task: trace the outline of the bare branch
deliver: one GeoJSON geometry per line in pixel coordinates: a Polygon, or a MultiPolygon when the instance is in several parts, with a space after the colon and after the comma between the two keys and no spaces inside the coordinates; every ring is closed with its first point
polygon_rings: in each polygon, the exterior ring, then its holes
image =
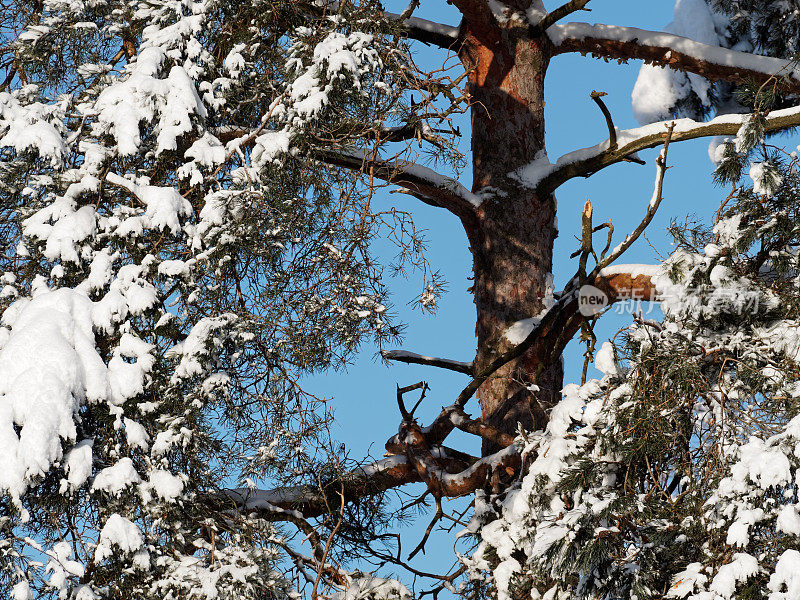
{"type": "Polygon", "coordinates": [[[591,91],[590,98],[597,104],[604,116],[609,133],[609,149],[616,149],[617,145],[617,140],[616,129],[614,125],[611,113],[603,101],[602,96],[608,95],[604,92],[591,91]]]}
{"type": "MultiPolygon", "coordinates": [[[[527,187],[537,189],[541,192],[551,192],[570,179],[580,176],[587,176],[608,166],[622,161],[630,155],[642,150],[658,146],[664,143],[666,127],[671,123],[675,124],[671,142],[677,142],[705,137],[722,136],[735,136],[748,114],[725,114],[706,122],[698,122],[691,119],[681,119],[658,122],[639,128],[617,131],[618,147],[610,150],[608,139],[594,147],[581,149],[567,154],[559,158],[555,164],[536,161],[514,172],[511,176],[527,187]]],[[[800,106],[770,112],[766,119],[765,133],[771,133],[794,127],[800,126],[800,106]]]]}
{"type": "Polygon", "coordinates": [[[646,62],[700,75],[712,81],[723,80],[735,83],[744,83],[748,81],[764,82],[774,76],[787,77],[781,86],[785,91],[800,92],[800,73],[792,62],[703,44],[681,36],[628,27],[581,23],[568,23],[550,27],[547,32],[554,45],[554,54],[577,52],[602,58],[619,60],[640,59],[646,62]]]}
{"type": "Polygon", "coordinates": [[[610,265],[622,255],[640,236],[649,225],[656,213],[663,198],[663,184],[665,174],[668,168],[666,162],[668,149],[674,132],[675,124],[671,123],[668,127],[663,149],[656,161],[657,169],[657,173],[655,187],[653,195],[647,209],[645,216],[635,230],[628,235],[619,246],[614,249],[610,255],[600,261],[595,268],[593,274],[598,275],[602,269],[610,265]]]}
{"type": "Polygon", "coordinates": [[[473,362],[462,362],[444,358],[426,356],[401,350],[395,350],[389,351],[381,350],[381,356],[386,360],[390,360],[412,364],[418,364],[436,367],[463,373],[470,375],[473,373],[473,362]]]}

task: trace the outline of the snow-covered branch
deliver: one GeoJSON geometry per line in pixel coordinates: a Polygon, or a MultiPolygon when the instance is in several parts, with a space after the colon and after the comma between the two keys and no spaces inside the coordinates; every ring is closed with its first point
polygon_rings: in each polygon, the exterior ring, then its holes
{"type": "Polygon", "coordinates": [[[374,158],[363,153],[322,149],[315,152],[315,158],[328,164],[366,172],[373,176],[399,186],[412,195],[431,205],[444,208],[463,218],[472,218],[474,211],[483,202],[479,196],[471,192],[458,181],[440,174],[431,169],[409,161],[374,158]]]}
{"type": "MultiPolygon", "coordinates": [[[[457,42],[459,38],[459,27],[442,24],[428,20],[412,16],[403,20],[402,25],[404,31],[409,38],[428,44],[447,49],[452,48],[457,42]]],[[[399,19],[401,15],[390,13],[386,13],[387,18],[392,20],[399,19]]]]}
{"type": "Polygon", "coordinates": [[[427,356],[401,350],[394,350],[390,351],[382,350],[381,355],[384,359],[412,364],[418,364],[437,367],[446,369],[471,375],[473,372],[473,363],[457,361],[450,359],[427,356]]]}
{"type": "Polygon", "coordinates": [[[267,490],[241,488],[227,491],[226,495],[241,509],[256,511],[269,515],[272,521],[290,521],[296,518],[312,518],[329,511],[327,491],[342,492],[347,502],[370,495],[375,494],[419,480],[417,473],[411,466],[405,456],[388,457],[344,474],[324,488],[313,486],[299,486],[283,487],[267,490]]]}
{"type": "MultiPolygon", "coordinates": [[[[704,123],[685,118],[654,123],[642,127],[617,131],[617,148],[611,149],[608,139],[595,146],[574,151],[564,155],[552,164],[542,152],[534,161],[512,173],[513,177],[528,188],[537,188],[541,191],[553,191],[570,179],[580,176],[588,176],[641,150],[663,145],[667,128],[671,123],[675,124],[671,142],[677,142],[705,137],[722,136],[735,136],[749,115],[745,114],[724,114],[704,123]]],[[[771,133],[800,126],[800,105],[790,108],[773,111],[766,118],[765,133],[771,133]]]]}
{"type": "Polygon", "coordinates": [[[724,80],[736,83],[751,81],[763,82],[774,76],[785,76],[788,81],[782,87],[791,91],[800,91],[800,71],[795,64],[789,61],[721,48],[697,42],[681,36],[629,27],[581,23],[566,23],[550,27],[547,32],[555,47],[554,54],[578,52],[603,58],[621,60],[638,59],[646,62],[700,75],[710,80],[724,80]]]}

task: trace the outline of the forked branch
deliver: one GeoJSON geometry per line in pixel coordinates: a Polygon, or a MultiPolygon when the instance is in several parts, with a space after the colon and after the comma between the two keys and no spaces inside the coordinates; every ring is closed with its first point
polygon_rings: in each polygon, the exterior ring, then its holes
{"type": "Polygon", "coordinates": [[[580,10],[590,11],[586,7],[590,0],[571,0],[550,12],[537,24],[531,27],[531,33],[532,37],[537,37],[547,30],[556,23],[571,14],[580,10]]]}

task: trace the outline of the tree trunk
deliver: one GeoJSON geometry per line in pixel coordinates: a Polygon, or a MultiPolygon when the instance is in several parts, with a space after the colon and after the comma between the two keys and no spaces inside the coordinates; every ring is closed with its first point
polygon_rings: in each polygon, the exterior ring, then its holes
{"type": "MultiPolygon", "coordinates": [[[[532,161],[544,147],[544,78],[549,58],[548,41],[529,37],[527,26],[512,20],[494,29],[478,32],[468,31],[459,57],[470,72],[472,111],[473,190],[486,196],[475,223],[466,225],[474,262],[474,292],[477,311],[478,352],[475,364],[478,370],[513,345],[503,334],[515,322],[535,316],[541,311],[552,268],[553,243],[557,233],[555,225],[555,198],[551,195],[539,197],[507,176],[513,170],[532,161]]],[[[516,433],[518,423],[528,430],[542,428],[547,420],[546,412],[559,398],[563,380],[563,368],[560,357],[546,365],[532,352],[498,370],[478,391],[484,420],[508,433],[516,433]],[[531,392],[528,388],[535,378],[539,391],[531,392]]],[[[497,449],[492,444],[484,442],[484,455],[497,449]]]]}

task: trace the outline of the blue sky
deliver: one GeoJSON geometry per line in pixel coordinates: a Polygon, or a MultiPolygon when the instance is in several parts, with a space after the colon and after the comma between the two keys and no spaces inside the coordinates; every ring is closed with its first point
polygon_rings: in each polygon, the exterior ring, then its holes
{"type": "MultiPolygon", "coordinates": [[[[376,347],[366,345],[348,370],[309,378],[307,385],[313,392],[332,398],[337,421],[333,434],[347,445],[352,458],[382,455],[384,441],[395,432],[400,419],[395,402],[395,387],[426,380],[432,388],[418,413],[422,423],[430,422],[442,406],[450,404],[468,380],[466,376],[431,368],[396,364],[386,367],[376,356],[376,347]]],[[[417,226],[427,230],[431,263],[445,275],[449,285],[436,316],[426,316],[404,305],[419,291],[401,280],[394,280],[395,304],[407,326],[403,350],[467,361],[475,356],[474,305],[467,290],[472,269],[466,239],[458,221],[447,213],[424,205],[409,196],[393,194],[382,199],[387,206],[393,203],[413,212],[417,226]]],[[[605,99],[619,128],[636,127],[629,98],[641,63],[633,61],[628,64],[609,63],[578,55],[561,55],[552,61],[546,80],[547,145],[551,160],[569,151],[598,143],[607,137],[606,123],[589,96],[592,89],[609,93],[605,99]]],[[[617,242],[640,221],[652,194],[657,150],[641,153],[648,166],[622,163],[611,167],[587,179],[573,180],[557,190],[560,235],[555,244],[554,271],[557,290],[576,269],[576,262],[568,257],[576,249],[581,210],[586,199],[590,197],[595,209],[594,223],[613,220],[617,242]]],[[[651,263],[658,259],[654,248],[666,256],[671,248],[664,229],[672,219],[692,214],[709,221],[724,194],[711,183],[712,166],[707,155],[708,139],[672,145],[667,163],[675,167],[667,172],[662,206],[644,238],[639,240],[620,262],[651,263]]],[[[607,23],[659,30],[672,20],[672,1],[598,0],[589,4],[594,11],[578,13],[572,20],[607,23]]],[[[415,15],[454,25],[458,23],[457,11],[440,0],[424,0],[415,15]]],[[[565,355],[565,383],[580,381],[583,348],[573,341],[565,355]]],[[[609,313],[595,327],[600,343],[630,322],[630,317],[609,313]]],[[[452,555],[452,541],[443,536],[416,565],[428,566],[452,555]]],[[[447,444],[478,454],[479,444],[473,439],[452,435],[447,444]]],[[[417,57],[420,64],[442,64],[443,53],[422,48],[417,57]]],[[[414,548],[429,517],[410,530],[403,547],[414,548]]],[[[467,408],[474,415],[481,413],[474,398],[467,408]]],[[[464,173],[461,181],[469,185],[470,173],[464,173]]],[[[798,141],[784,137],[780,143],[794,144],[798,141]]],[[[545,2],[549,10],[561,2],[545,2]]],[[[470,131],[466,118],[461,131],[470,131]]],[[[388,5],[399,12],[403,6],[388,5]]],[[[465,153],[469,143],[464,137],[465,153]]]]}

